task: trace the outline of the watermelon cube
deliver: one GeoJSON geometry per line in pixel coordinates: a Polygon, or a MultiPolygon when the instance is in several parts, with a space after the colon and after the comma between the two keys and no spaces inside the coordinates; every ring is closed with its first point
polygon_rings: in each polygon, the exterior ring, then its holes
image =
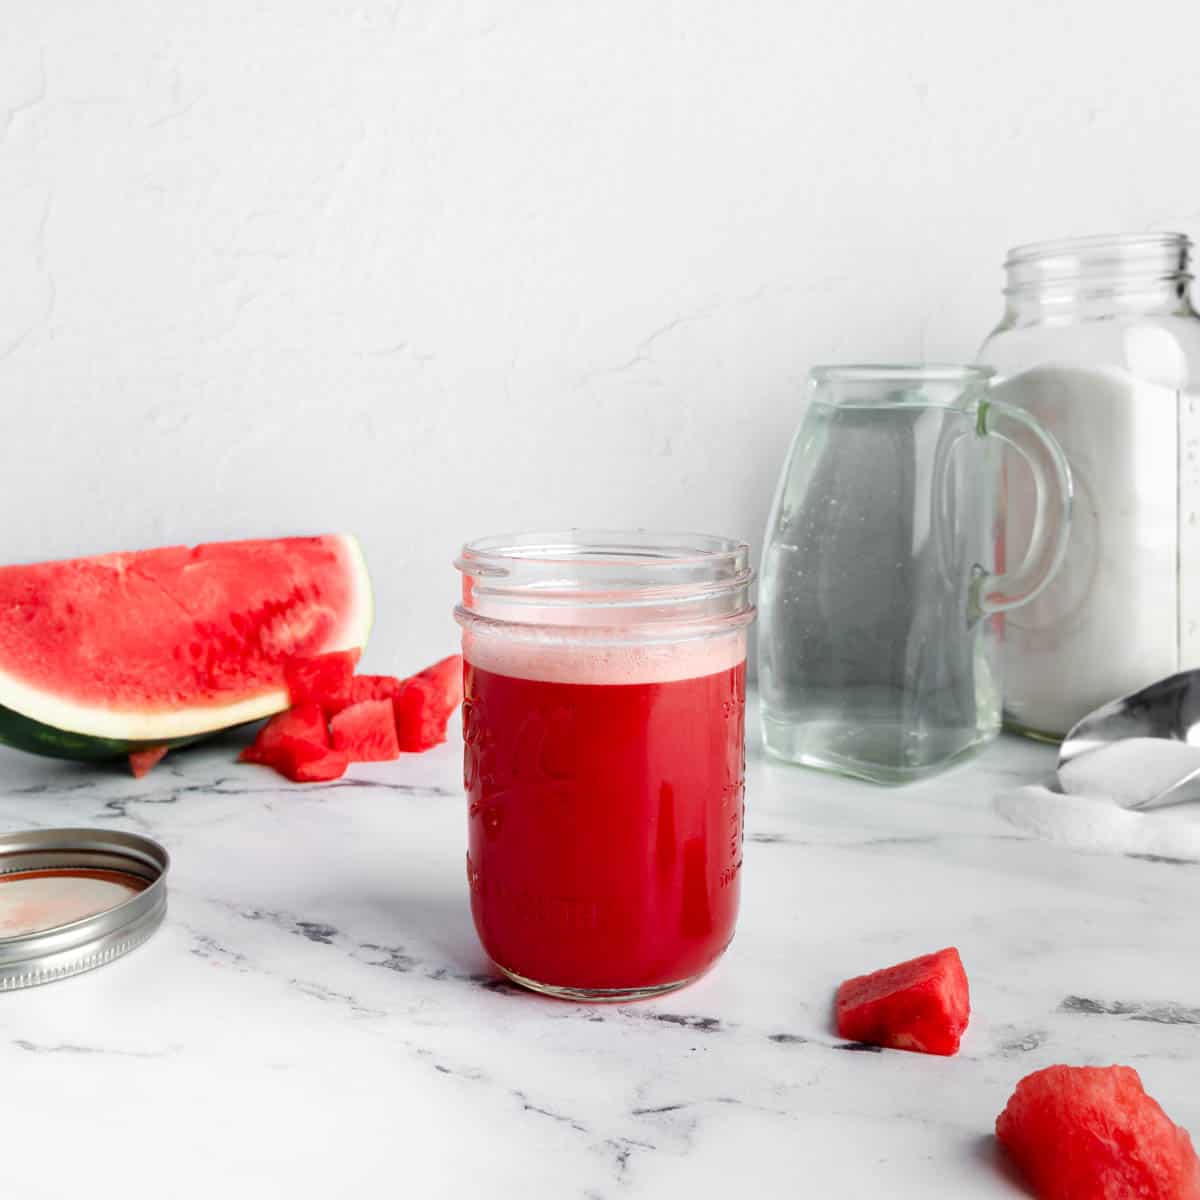
{"type": "Polygon", "coordinates": [[[349,764],[348,756],[343,751],[300,738],[285,734],[279,740],[270,763],[278,772],[294,782],[322,782],[334,780],[343,775],[349,764]]]}
{"type": "Polygon", "coordinates": [[[365,700],[352,704],[335,715],[330,722],[333,748],[345,753],[352,762],[394,761],[400,754],[392,700],[386,699],[365,700]]]}
{"type": "Polygon", "coordinates": [[[361,651],[357,650],[331,652],[308,658],[295,658],[286,662],[284,672],[290,700],[293,706],[315,702],[330,716],[351,703],[351,681],[361,651]]]}
{"type": "Polygon", "coordinates": [[[418,676],[407,680],[393,701],[394,715],[399,747],[403,752],[422,752],[445,742],[449,713],[445,707],[444,697],[433,683],[418,676]]]}
{"type": "Polygon", "coordinates": [[[1137,1071],[1125,1066],[1082,1067],[1055,1065],[1023,1077],[996,1123],[996,1133],[1042,1200],[1200,1200],[1200,1164],[1187,1132],[1173,1123],[1156,1101],[1146,1094],[1137,1071]]]}
{"type": "Polygon", "coordinates": [[[445,658],[418,673],[415,678],[425,680],[433,686],[447,717],[456,709],[463,699],[463,661],[461,655],[455,654],[445,658]]]}
{"type": "Polygon", "coordinates": [[[970,1010],[968,981],[957,949],[949,948],[843,982],[838,990],[836,1000],[837,1033],[845,1039],[887,1047],[950,1056],[958,1051],[962,1034],[968,1023],[970,1010]]]}
{"type": "Polygon", "coordinates": [[[349,760],[345,753],[332,747],[324,712],[318,703],[310,701],[296,706],[270,719],[260,730],[253,744],[241,752],[238,760],[272,767],[287,778],[297,782],[327,781],[344,775],[349,760]]]}
{"type": "Polygon", "coordinates": [[[452,655],[402,682],[393,700],[400,750],[408,752],[420,752],[445,742],[448,720],[463,699],[462,655],[452,655]]]}
{"type": "Polygon", "coordinates": [[[322,748],[329,748],[330,740],[324,712],[316,702],[311,701],[297,705],[271,718],[260,730],[254,742],[239,755],[239,761],[269,765],[275,765],[278,751],[284,739],[288,737],[309,742],[322,748]]]}
{"type": "Polygon", "coordinates": [[[130,752],[128,756],[129,765],[134,778],[144,778],[150,771],[168,752],[168,746],[158,746],[143,750],[130,752]]]}

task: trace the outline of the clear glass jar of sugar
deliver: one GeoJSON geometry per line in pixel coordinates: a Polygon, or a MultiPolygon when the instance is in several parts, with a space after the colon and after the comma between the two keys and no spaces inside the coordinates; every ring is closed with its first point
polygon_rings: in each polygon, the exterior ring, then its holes
{"type": "MultiPolygon", "coordinates": [[[[996,397],[1030,412],[1060,442],[1073,470],[1075,495],[1067,557],[1057,576],[1035,600],[1000,621],[1006,723],[1031,736],[1058,739],[1094,707],[1181,670],[1200,667],[1200,320],[1190,301],[1189,238],[1180,234],[1133,234],[1063,240],[1017,247],[1006,258],[1005,314],[981,349],[979,359],[997,370],[996,397]]],[[[1029,545],[1036,500],[1035,479],[1015,455],[1005,455],[997,555],[1029,545]]]]}

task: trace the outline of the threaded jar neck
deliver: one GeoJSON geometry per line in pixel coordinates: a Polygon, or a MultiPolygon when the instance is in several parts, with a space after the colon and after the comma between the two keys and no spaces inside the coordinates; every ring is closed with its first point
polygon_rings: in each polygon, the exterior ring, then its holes
{"type": "Polygon", "coordinates": [[[466,627],[533,628],[542,637],[552,630],[582,635],[588,629],[619,642],[718,635],[749,624],[755,614],[750,594],[753,577],[746,543],[707,535],[570,530],[561,532],[521,534],[483,539],[464,545],[456,564],[462,574],[462,599],[455,617],[466,627]]]}
{"type": "Polygon", "coordinates": [[[1039,242],[1015,247],[1005,260],[1006,285],[1004,290],[1010,314],[1033,320],[1076,314],[1082,308],[1089,317],[1133,311],[1190,311],[1189,286],[1192,276],[1189,269],[1191,241],[1180,232],[1106,235],[1039,242]]]}

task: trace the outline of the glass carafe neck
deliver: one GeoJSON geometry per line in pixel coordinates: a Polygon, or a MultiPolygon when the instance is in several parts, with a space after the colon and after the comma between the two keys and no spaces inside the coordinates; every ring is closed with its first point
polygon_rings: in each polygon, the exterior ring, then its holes
{"type": "Polygon", "coordinates": [[[1190,241],[1186,235],[1174,233],[1147,233],[1064,239],[1020,246],[1010,251],[1005,263],[1007,316],[1008,324],[1030,324],[1144,314],[1193,315],[1189,292],[1191,277],[1189,269],[1190,241]]]}

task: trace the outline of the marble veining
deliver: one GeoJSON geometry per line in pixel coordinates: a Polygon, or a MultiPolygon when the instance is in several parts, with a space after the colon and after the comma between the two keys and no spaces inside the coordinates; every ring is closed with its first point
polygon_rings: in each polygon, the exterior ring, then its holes
{"type": "Polygon", "coordinates": [[[772,764],[750,749],[743,903],[737,938],[716,970],[686,990],[640,1005],[582,1006],[531,996],[496,975],[479,950],[467,910],[458,745],[395,764],[360,767],[333,785],[291,788],[262,769],[235,765],[236,738],[172,755],[148,778],[1,753],[0,821],[5,830],[72,824],[128,828],[159,838],[172,854],[169,912],[160,931],[125,959],[89,974],[0,998],[0,1066],[8,1093],[6,1195],[125,1194],[126,1182],[95,1167],[129,1145],[161,1196],[372,1196],[469,1197],[479,1194],[570,1200],[724,1197],[737,1187],[765,1197],[1004,1197],[1024,1194],[990,1137],[993,1120],[1020,1076],[1050,1062],[1131,1062],[1174,1118],[1200,1133],[1200,1096],[1192,1085],[1200,1038],[1200,970],[1193,955],[1196,866],[1081,855],[1018,835],[991,811],[994,791],[1043,776],[1054,758],[1047,748],[1006,740],[972,763],[909,789],[885,790],[772,764]],[[960,1055],[947,1061],[846,1043],[831,1028],[832,995],[840,979],[953,942],[960,947],[972,981],[974,1016],[960,1055]]]}
{"type": "Polygon", "coordinates": [[[1200,1010],[1173,1003],[1155,1006],[1117,1001],[1101,1001],[1078,996],[1067,996],[1060,1006],[1060,1011],[1100,1015],[1128,1016],[1133,1020],[1167,1024],[1200,1025],[1200,1010]]]}

